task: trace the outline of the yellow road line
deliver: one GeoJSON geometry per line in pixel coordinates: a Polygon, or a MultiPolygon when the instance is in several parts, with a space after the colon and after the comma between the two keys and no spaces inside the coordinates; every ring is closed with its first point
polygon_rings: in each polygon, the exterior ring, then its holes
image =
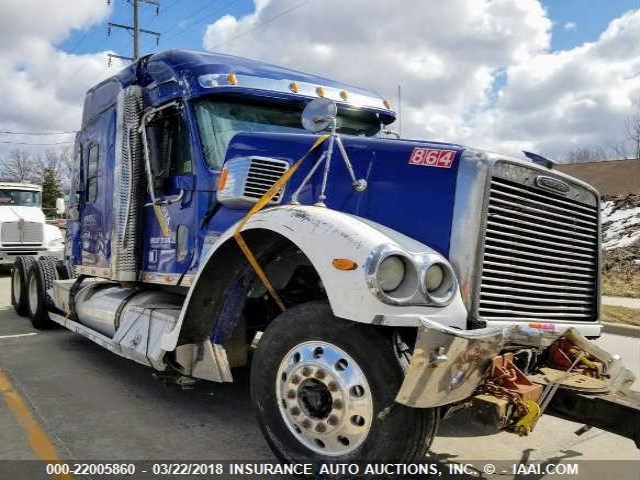
{"type": "MultiPolygon", "coordinates": [[[[29,408],[21,396],[13,386],[10,380],[4,371],[0,369],[0,392],[6,404],[24,429],[27,435],[30,446],[35,455],[41,459],[46,461],[61,462],[56,450],[51,441],[33,416],[29,408]]],[[[61,480],[70,480],[74,477],[70,475],[58,475],[53,478],[61,480]]]]}

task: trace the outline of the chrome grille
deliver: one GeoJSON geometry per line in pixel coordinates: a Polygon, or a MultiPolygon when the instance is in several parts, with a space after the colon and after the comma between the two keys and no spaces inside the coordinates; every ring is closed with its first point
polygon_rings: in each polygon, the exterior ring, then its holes
{"type": "Polygon", "coordinates": [[[0,238],[3,244],[42,244],[43,240],[43,225],[38,222],[4,222],[2,224],[0,238]]]}
{"type": "MultiPolygon", "coordinates": [[[[285,172],[290,165],[285,161],[274,159],[258,157],[251,157],[251,161],[244,188],[244,195],[247,197],[260,199],[285,172]]],[[[279,203],[282,194],[282,190],[272,198],[271,203],[279,203]]]]}
{"type": "Polygon", "coordinates": [[[483,263],[478,305],[478,313],[484,320],[575,321],[597,321],[598,241],[598,207],[569,199],[547,191],[494,176],[491,181],[486,226],[483,263]]]}

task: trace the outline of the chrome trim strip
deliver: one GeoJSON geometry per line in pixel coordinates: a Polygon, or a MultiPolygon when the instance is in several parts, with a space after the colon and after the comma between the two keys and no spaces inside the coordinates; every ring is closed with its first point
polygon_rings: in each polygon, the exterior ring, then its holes
{"type": "Polygon", "coordinates": [[[258,90],[271,91],[298,95],[302,97],[315,98],[324,97],[340,103],[356,107],[368,107],[387,111],[394,114],[396,113],[385,105],[386,100],[381,97],[370,96],[355,92],[347,91],[345,101],[344,90],[324,85],[281,79],[272,79],[243,74],[235,75],[236,82],[229,82],[229,76],[232,72],[228,74],[205,74],[198,77],[198,83],[204,88],[232,87],[240,89],[244,88],[258,90]]]}

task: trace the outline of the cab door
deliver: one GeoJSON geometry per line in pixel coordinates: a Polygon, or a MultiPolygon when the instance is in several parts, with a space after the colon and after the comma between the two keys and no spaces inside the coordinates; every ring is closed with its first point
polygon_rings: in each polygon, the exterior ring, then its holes
{"type": "Polygon", "coordinates": [[[80,157],[81,165],[81,173],[77,192],[80,211],[79,225],[81,233],[81,259],[80,272],[98,276],[110,277],[110,266],[113,198],[113,178],[115,109],[110,108],[97,117],[90,125],[84,127],[79,144],[82,153],[80,157]]]}
{"type": "Polygon", "coordinates": [[[188,128],[182,106],[176,104],[160,110],[145,123],[145,131],[148,160],[148,167],[150,171],[148,201],[145,210],[145,221],[146,225],[144,243],[145,247],[143,280],[154,283],[176,284],[189,269],[194,258],[196,231],[195,220],[195,178],[193,174],[192,151],[188,128]]]}

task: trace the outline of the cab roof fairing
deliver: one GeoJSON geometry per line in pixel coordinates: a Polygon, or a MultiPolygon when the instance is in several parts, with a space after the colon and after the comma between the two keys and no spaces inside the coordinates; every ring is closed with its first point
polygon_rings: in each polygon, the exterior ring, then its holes
{"type": "Polygon", "coordinates": [[[312,85],[336,92],[344,91],[358,98],[368,98],[380,104],[379,108],[372,105],[353,105],[349,101],[333,98],[340,105],[347,108],[361,107],[379,114],[386,125],[395,119],[395,111],[384,107],[384,98],[373,92],[329,79],[262,62],[229,55],[174,49],[144,57],[89,90],[86,95],[83,125],[89,123],[95,116],[114,104],[120,89],[136,84],[143,87],[149,104],[155,106],[180,97],[189,99],[214,93],[232,92],[301,101],[317,98],[317,94],[307,92],[295,93],[282,88],[293,82],[308,86],[312,85]],[[199,79],[204,75],[227,75],[231,73],[244,79],[263,80],[268,84],[279,86],[276,90],[255,87],[256,82],[252,81],[250,86],[228,84],[211,87],[204,87],[199,79]]]}

